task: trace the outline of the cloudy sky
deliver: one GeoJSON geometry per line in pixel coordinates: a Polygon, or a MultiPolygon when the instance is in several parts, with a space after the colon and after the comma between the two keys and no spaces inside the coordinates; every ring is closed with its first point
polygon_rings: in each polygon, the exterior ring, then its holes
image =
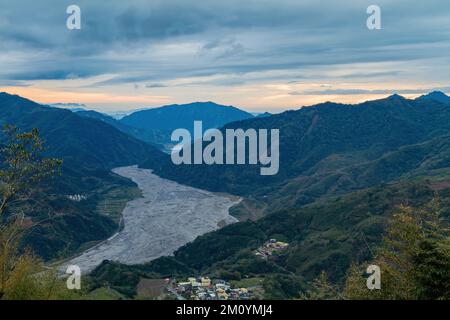
{"type": "Polygon", "coordinates": [[[403,0],[342,0],[338,1],[294,0],[119,0],[42,0],[38,1],[0,0],[0,90],[22,95],[42,103],[70,102],[87,104],[91,108],[102,111],[125,110],[196,101],[208,101],[237,106],[252,111],[280,111],[324,101],[357,102],[386,96],[394,92],[413,97],[434,89],[450,93],[450,4],[448,0],[409,1],[403,0]],[[366,27],[367,7],[373,3],[381,8],[382,30],[370,30],[366,27]],[[66,26],[66,8],[73,3],[81,8],[81,30],[68,30],[66,26]]]}

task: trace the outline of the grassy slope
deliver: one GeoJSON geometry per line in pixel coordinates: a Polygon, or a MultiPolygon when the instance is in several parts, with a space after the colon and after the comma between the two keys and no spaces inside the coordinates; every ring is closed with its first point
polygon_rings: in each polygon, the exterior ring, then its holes
{"type": "MultiPolygon", "coordinates": [[[[427,181],[421,180],[388,185],[383,185],[320,201],[300,208],[283,210],[269,215],[257,221],[248,221],[235,224],[199,237],[176,252],[174,258],[162,258],[141,266],[127,266],[106,262],[91,274],[97,284],[106,282],[130,296],[134,295],[137,276],[160,278],[160,277],[201,274],[232,280],[238,280],[248,278],[264,278],[263,283],[266,290],[266,298],[280,298],[295,297],[304,286],[305,280],[311,280],[324,269],[334,282],[341,282],[351,262],[364,260],[370,258],[382,236],[386,220],[399,204],[407,204],[419,207],[436,195],[427,181]],[[270,238],[276,238],[290,243],[289,249],[283,254],[266,261],[254,256],[254,250],[270,238]]],[[[450,208],[450,190],[446,189],[439,192],[445,208],[450,208]]],[[[446,209],[447,216],[450,211],[446,209]]]]}

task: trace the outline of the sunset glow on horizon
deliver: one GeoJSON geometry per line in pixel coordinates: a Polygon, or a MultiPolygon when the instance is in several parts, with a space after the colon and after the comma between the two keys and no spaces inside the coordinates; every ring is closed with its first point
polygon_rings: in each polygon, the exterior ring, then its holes
{"type": "Polygon", "coordinates": [[[253,112],[279,112],[328,101],[344,103],[353,103],[382,98],[395,93],[409,97],[415,97],[436,90],[450,93],[450,84],[447,79],[450,72],[450,19],[438,4],[444,0],[434,0],[435,5],[412,6],[385,0],[377,1],[382,10],[382,27],[378,30],[369,30],[366,25],[368,3],[349,0],[321,3],[311,0],[301,1],[289,0],[242,3],[234,0],[219,2],[212,1],[187,3],[181,0],[153,1],[134,0],[130,4],[115,0],[104,3],[82,0],[76,2],[82,12],[80,30],[69,30],[66,25],[66,3],[47,0],[46,15],[35,14],[45,5],[18,0],[0,13],[0,62],[0,90],[20,95],[43,104],[66,103],[85,104],[88,108],[103,112],[122,111],[199,101],[213,101],[220,104],[231,105],[253,112]]]}

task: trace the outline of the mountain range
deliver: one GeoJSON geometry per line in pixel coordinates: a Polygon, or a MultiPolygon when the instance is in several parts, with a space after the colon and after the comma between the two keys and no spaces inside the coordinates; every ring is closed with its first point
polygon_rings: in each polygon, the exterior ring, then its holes
{"type": "Polygon", "coordinates": [[[83,167],[100,168],[110,168],[125,165],[135,164],[160,152],[153,147],[118,130],[104,122],[79,116],[75,113],[67,110],[46,107],[18,96],[0,93],[0,125],[7,124],[13,124],[22,130],[39,129],[40,135],[45,141],[48,150],[47,155],[62,157],[66,163],[83,167]]]}
{"type": "MultiPolygon", "coordinates": [[[[155,108],[136,111],[119,119],[106,114],[90,110],[78,109],[74,110],[78,115],[103,121],[113,126],[126,134],[153,145],[160,149],[169,153],[172,146],[177,143],[171,141],[171,134],[175,129],[184,128],[192,132],[194,121],[202,121],[204,130],[212,128],[219,128],[228,123],[236,121],[255,117],[255,116],[249,113],[234,107],[221,105],[210,102],[196,102],[194,103],[179,105],[172,105],[155,108]]],[[[265,117],[271,115],[267,113],[256,116],[257,117],[265,117]]]]}
{"type": "Polygon", "coordinates": [[[77,115],[87,118],[95,119],[106,123],[114,127],[122,132],[127,134],[137,139],[150,144],[156,147],[161,150],[165,149],[164,145],[170,142],[170,132],[162,130],[152,129],[148,129],[133,127],[126,124],[106,114],[98,112],[91,110],[79,110],[81,111],[76,111],[77,115]]]}
{"type": "MultiPolygon", "coordinates": [[[[445,168],[448,164],[445,156],[448,149],[448,136],[450,132],[450,104],[440,102],[444,94],[432,94],[411,101],[396,94],[385,99],[369,101],[356,105],[347,105],[328,102],[314,106],[261,118],[250,119],[227,124],[221,129],[280,129],[280,172],[274,176],[261,176],[257,165],[225,165],[210,166],[206,165],[174,165],[169,161],[155,171],[163,177],[194,186],[220,192],[227,192],[255,199],[270,210],[302,206],[325,196],[340,194],[396,180],[408,175],[415,176],[445,168]]],[[[142,167],[149,167],[144,161],[142,167]]]]}
{"type": "MultiPolygon", "coordinates": [[[[0,125],[12,124],[25,131],[37,128],[46,148],[45,155],[63,159],[62,175],[49,183],[49,188],[39,201],[43,205],[28,214],[37,222],[51,212],[65,212],[44,223],[40,223],[30,229],[24,239],[24,245],[29,246],[44,259],[53,259],[70,254],[83,248],[88,244],[107,238],[119,228],[120,214],[126,202],[139,194],[136,185],[130,181],[114,174],[109,170],[115,167],[137,164],[145,162],[156,168],[171,159],[159,149],[164,149],[163,143],[170,141],[170,124],[166,127],[160,125],[157,129],[134,127],[100,112],[85,110],[85,106],[74,104],[42,105],[16,95],[0,93],[0,125]],[[81,195],[87,199],[76,203],[68,198],[72,195],[81,195]]],[[[182,119],[186,114],[186,110],[192,108],[192,116],[197,120],[204,120],[211,125],[218,126],[227,120],[253,116],[235,108],[206,103],[195,103],[189,106],[163,107],[157,111],[161,118],[152,120],[162,123],[168,118],[167,111],[172,116],[182,119]],[[218,117],[214,118],[213,113],[219,109],[218,117]],[[180,115],[174,115],[174,110],[179,110],[180,115]]],[[[133,117],[133,121],[139,120],[142,116],[144,120],[149,115],[142,111],[133,117]]],[[[179,122],[175,125],[187,125],[187,122],[179,122]]],[[[0,132],[0,144],[4,138],[0,132]]]]}
{"type": "MultiPolygon", "coordinates": [[[[47,191],[41,194],[34,211],[28,213],[35,223],[43,219],[47,222],[37,224],[29,230],[24,239],[24,245],[29,246],[44,259],[52,259],[77,251],[84,245],[107,238],[118,229],[121,211],[127,202],[139,193],[135,184],[128,180],[114,174],[109,170],[114,167],[136,164],[147,159],[153,159],[157,162],[159,157],[164,157],[163,153],[154,147],[122,132],[105,122],[80,116],[71,111],[44,106],[16,95],[0,93],[0,125],[8,124],[15,125],[21,132],[37,128],[46,148],[45,155],[59,158],[63,160],[60,177],[56,177],[47,183],[47,191]],[[87,200],[76,202],[69,199],[70,195],[83,195],[87,200]],[[55,216],[47,220],[49,215],[55,216]]],[[[0,145],[5,137],[0,132],[0,145]]]]}
{"type": "Polygon", "coordinates": [[[24,241],[46,259],[53,259],[71,254],[106,238],[119,228],[120,211],[128,200],[139,195],[134,183],[110,173],[111,167],[139,163],[141,167],[149,168],[162,177],[210,191],[225,192],[241,196],[244,200],[230,212],[241,221],[200,237],[176,251],[173,257],[164,257],[143,265],[131,266],[105,262],[92,273],[92,283],[105,284],[131,297],[140,277],[187,276],[191,274],[208,274],[227,279],[255,278],[263,281],[270,298],[293,298],[306,283],[325,270],[336,284],[342,281],[350,264],[368,259],[381,238],[388,218],[401,203],[418,207],[438,195],[443,205],[443,217],[450,218],[450,98],[441,92],[433,92],[415,99],[407,99],[398,95],[354,105],[339,104],[329,102],[277,114],[256,117],[235,108],[206,103],[170,106],[137,112],[119,121],[103,114],[90,111],[73,112],[45,107],[23,98],[0,93],[0,123],[16,124],[22,131],[37,127],[45,141],[50,155],[64,159],[63,175],[53,186],[44,203],[53,211],[68,213],[32,229],[24,241]],[[204,120],[204,128],[237,129],[280,129],[280,172],[274,176],[261,176],[257,165],[173,165],[169,156],[148,143],[150,132],[160,132],[164,135],[176,128],[190,129],[194,120],[204,120]],[[286,253],[273,259],[261,260],[253,252],[271,237],[288,242],[289,248],[286,253]],[[67,194],[88,194],[88,200],[75,203],[67,199],[67,194]],[[114,198],[116,204],[105,212],[100,205],[114,198]]]}
{"type": "Polygon", "coordinates": [[[333,283],[341,285],[351,264],[370,260],[381,240],[388,220],[400,204],[419,207],[438,197],[442,219],[450,219],[450,104],[443,93],[433,93],[413,100],[396,95],[383,99],[352,105],[325,103],[260,119],[251,119],[228,124],[221,128],[280,128],[280,173],[276,176],[260,176],[256,166],[213,166],[199,165],[175,166],[167,163],[156,170],[159,175],[183,183],[214,191],[229,192],[246,198],[231,212],[242,221],[201,236],[176,251],[173,257],[164,257],[142,265],[130,266],[106,261],[93,272],[93,280],[103,283],[127,295],[134,295],[138,278],[186,277],[192,274],[204,274],[227,280],[262,283],[266,293],[266,298],[279,299],[297,298],[300,291],[305,290],[306,284],[325,271],[333,283]],[[268,259],[261,259],[255,255],[256,250],[271,238],[290,243],[287,251],[268,259]]]}
{"type": "Polygon", "coordinates": [[[219,128],[228,123],[255,117],[252,114],[231,106],[225,106],[210,102],[196,102],[194,103],[179,105],[170,105],[136,112],[121,119],[121,122],[130,126],[138,128],[163,130],[172,132],[174,129],[183,128],[193,131],[193,121],[203,121],[203,129],[219,128]]]}
{"type": "Polygon", "coordinates": [[[450,97],[445,94],[445,93],[438,91],[434,91],[430,93],[425,95],[420,96],[417,100],[430,100],[435,101],[446,104],[450,105],[450,97]]]}

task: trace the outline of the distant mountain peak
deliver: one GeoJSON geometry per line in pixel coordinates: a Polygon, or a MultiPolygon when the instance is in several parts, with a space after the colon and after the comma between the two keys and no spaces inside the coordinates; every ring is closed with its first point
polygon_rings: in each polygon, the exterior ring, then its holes
{"type": "Polygon", "coordinates": [[[268,117],[272,116],[272,114],[268,112],[263,112],[265,113],[253,113],[254,116],[258,118],[261,118],[268,117]]]}
{"type": "Polygon", "coordinates": [[[160,107],[158,108],[173,107],[181,107],[185,108],[200,107],[211,107],[230,108],[234,108],[236,107],[226,105],[222,105],[214,102],[212,101],[195,101],[197,102],[193,102],[185,104],[177,104],[166,106],[160,107]]]}
{"type": "Polygon", "coordinates": [[[440,91],[434,91],[424,95],[423,95],[416,99],[418,100],[431,100],[436,101],[442,103],[450,104],[450,97],[448,96],[444,93],[440,91]]]}
{"type": "Polygon", "coordinates": [[[135,112],[121,119],[120,122],[132,127],[144,129],[151,129],[162,130],[170,132],[178,128],[186,128],[190,130],[193,125],[194,121],[203,121],[203,129],[219,128],[228,123],[253,118],[252,114],[233,106],[229,106],[221,105],[211,101],[204,102],[194,102],[186,104],[176,104],[135,112]]]}
{"type": "Polygon", "coordinates": [[[121,165],[128,165],[137,163],[155,155],[156,157],[164,155],[153,147],[126,134],[105,121],[98,121],[98,119],[87,119],[67,110],[42,105],[16,95],[0,93],[0,122],[16,125],[20,130],[27,131],[38,127],[41,136],[45,140],[48,147],[48,154],[64,159],[64,163],[89,168],[108,168],[121,165]]]}
{"type": "Polygon", "coordinates": [[[406,100],[406,98],[396,93],[393,94],[386,99],[390,100],[406,100]]]}
{"type": "Polygon", "coordinates": [[[430,92],[428,95],[428,96],[435,97],[444,97],[449,98],[444,92],[440,91],[432,91],[434,92],[430,92]]]}
{"type": "Polygon", "coordinates": [[[20,96],[16,94],[12,94],[7,92],[2,91],[1,93],[0,91],[0,96],[5,96],[16,97],[20,97],[20,96]]]}
{"type": "Polygon", "coordinates": [[[87,106],[85,104],[75,103],[54,103],[47,105],[50,107],[64,109],[70,110],[75,112],[87,110],[87,106]]]}
{"type": "Polygon", "coordinates": [[[42,106],[33,101],[15,94],[11,94],[6,92],[0,92],[0,103],[5,103],[11,105],[13,104],[17,106],[26,107],[40,107],[42,106]]]}

